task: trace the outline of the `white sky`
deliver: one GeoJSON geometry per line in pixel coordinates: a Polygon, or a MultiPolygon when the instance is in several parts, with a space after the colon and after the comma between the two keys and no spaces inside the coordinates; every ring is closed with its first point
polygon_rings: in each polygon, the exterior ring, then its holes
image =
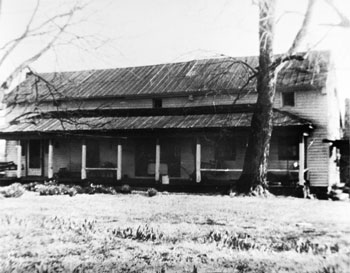
{"type": "MultiPolygon", "coordinates": [[[[180,61],[222,54],[233,56],[256,55],[258,48],[257,29],[258,7],[250,0],[90,0],[88,7],[79,14],[71,31],[85,38],[71,44],[66,44],[71,37],[64,36],[60,43],[33,65],[36,70],[44,71],[78,70],[142,65],[180,61]]],[[[338,23],[338,17],[323,0],[318,0],[312,30],[302,48],[332,49],[342,62],[338,67],[344,73],[349,73],[350,29],[333,28],[328,25],[338,23]]],[[[276,53],[287,49],[301,23],[307,2],[306,0],[279,0],[277,14],[278,21],[275,44],[276,53]]],[[[3,8],[0,19],[0,46],[10,39],[19,35],[25,26],[35,5],[36,0],[3,0],[3,8]]],[[[0,77],[4,77],[20,62],[45,43],[47,37],[41,37],[22,44],[0,69],[0,77]]],[[[41,0],[38,22],[61,10],[66,9],[75,0],[41,0]]],[[[334,0],[341,10],[350,17],[350,0],[334,0]]]]}

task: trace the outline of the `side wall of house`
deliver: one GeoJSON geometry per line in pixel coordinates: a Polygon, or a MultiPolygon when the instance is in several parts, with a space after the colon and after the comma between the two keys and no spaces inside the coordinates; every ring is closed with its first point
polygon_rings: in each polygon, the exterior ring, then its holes
{"type": "MultiPolygon", "coordinates": [[[[327,139],[334,140],[338,140],[342,138],[343,134],[343,124],[341,123],[342,117],[341,109],[344,109],[344,105],[340,105],[340,102],[337,91],[334,85],[332,80],[330,80],[328,85],[329,85],[327,94],[328,98],[328,116],[327,114],[328,122],[327,131],[328,131],[327,135],[327,139]]],[[[329,186],[340,182],[340,167],[339,169],[340,157],[339,150],[335,148],[329,150],[329,164],[328,168],[329,172],[329,186]]]]}
{"type": "Polygon", "coordinates": [[[328,136],[328,98],[326,90],[323,92],[316,90],[315,91],[295,92],[295,107],[287,107],[282,105],[282,94],[278,93],[276,97],[276,106],[283,110],[293,113],[301,117],[309,120],[313,122],[315,128],[307,138],[306,147],[306,155],[307,167],[310,172],[310,185],[314,187],[329,187],[329,145],[321,141],[328,136]]]}
{"type": "MultiPolygon", "coordinates": [[[[10,140],[6,140],[5,153],[5,160],[8,161],[13,161],[16,165],[17,163],[17,151],[16,144],[17,146],[17,141],[10,140]]],[[[16,170],[7,170],[6,172],[6,176],[9,177],[16,177],[16,170]]],[[[22,164],[25,164],[25,158],[22,157],[22,164]]]]}

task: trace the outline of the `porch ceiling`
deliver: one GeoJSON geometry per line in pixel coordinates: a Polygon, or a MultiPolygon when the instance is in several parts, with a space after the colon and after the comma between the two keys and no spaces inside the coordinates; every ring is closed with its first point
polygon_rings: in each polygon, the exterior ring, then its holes
{"type": "MultiPolygon", "coordinates": [[[[28,123],[23,123],[13,124],[1,131],[0,136],[19,133],[44,133],[68,131],[98,131],[121,130],[161,129],[189,129],[214,128],[250,127],[252,112],[244,112],[242,113],[224,113],[202,114],[180,115],[137,116],[109,117],[102,116],[94,117],[85,117],[70,119],[56,119],[52,118],[44,119],[37,119],[28,123]]],[[[312,124],[310,121],[300,118],[290,113],[274,109],[273,125],[276,127],[288,127],[303,126],[312,129],[312,124]]]]}

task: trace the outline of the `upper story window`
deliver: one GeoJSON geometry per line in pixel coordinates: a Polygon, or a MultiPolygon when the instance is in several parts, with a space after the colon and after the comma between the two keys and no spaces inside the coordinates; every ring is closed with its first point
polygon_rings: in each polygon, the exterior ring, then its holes
{"type": "Polygon", "coordinates": [[[162,99],[158,98],[154,98],[156,99],[153,99],[153,108],[162,108],[162,99]]]}
{"type": "Polygon", "coordinates": [[[284,92],[286,93],[282,93],[282,106],[295,106],[295,93],[293,92],[284,92]]]}

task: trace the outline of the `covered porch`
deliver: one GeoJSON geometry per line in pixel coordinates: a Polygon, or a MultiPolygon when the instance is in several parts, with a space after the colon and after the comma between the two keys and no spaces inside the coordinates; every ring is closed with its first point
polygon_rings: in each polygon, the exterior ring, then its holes
{"type": "MultiPolygon", "coordinates": [[[[232,112],[180,115],[168,114],[168,115],[86,118],[77,119],[75,124],[56,119],[41,119],[34,123],[13,124],[0,134],[8,140],[8,146],[13,146],[12,159],[17,165],[17,169],[7,171],[5,176],[20,179],[37,178],[82,181],[86,180],[115,185],[127,184],[140,186],[170,185],[198,186],[213,185],[229,185],[238,179],[242,168],[251,116],[251,112],[232,112]]],[[[275,110],[274,129],[271,143],[268,178],[276,187],[286,184],[304,184],[307,170],[305,142],[311,126],[309,122],[284,112],[275,110]]]]}

